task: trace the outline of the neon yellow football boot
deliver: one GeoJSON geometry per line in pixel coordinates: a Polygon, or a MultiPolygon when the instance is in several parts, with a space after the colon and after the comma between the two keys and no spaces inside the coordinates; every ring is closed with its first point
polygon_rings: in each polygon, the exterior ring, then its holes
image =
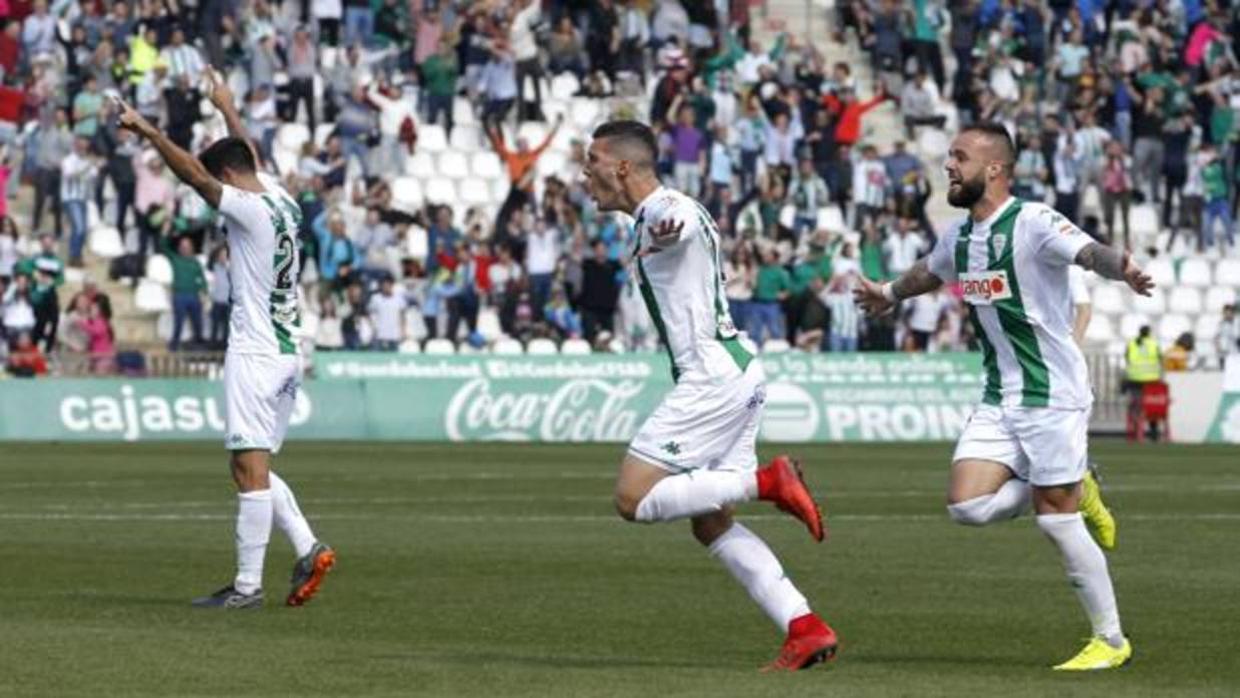
{"type": "Polygon", "coordinates": [[[1108,508],[1102,500],[1099,482],[1094,465],[1091,463],[1090,468],[1082,482],[1082,496],[1080,502],[1079,509],[1090,532],[1101,548],[1107,551],[1112,551],[1116,547],[1117,527],[1114,517],[1108,508]]]}
{"type": "Polygon", "coordinates": [[[1118,668],[1130,661],[1132,654],[1132,647],[1128,639],[1124,638],[1122,646],[1118,648],[1112,647],[1103,637],[1093,637],[1080,653],[1063,663],[1053,667],[1054,671],[1092,671],[1118,668]]]}

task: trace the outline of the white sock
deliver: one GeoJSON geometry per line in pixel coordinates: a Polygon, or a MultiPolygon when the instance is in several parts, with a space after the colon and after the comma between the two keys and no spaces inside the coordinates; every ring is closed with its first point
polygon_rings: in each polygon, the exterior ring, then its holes
{"type": "Polygon", "coordinates": [[[736,580],[744,587],[751,597],[783,632],[787,632],[790,622],[797,617],[810,613],[810,608],[805,598],[786,576],[780,562],[766,544],[751,531],[739,523],[733,523],[729,530],[717,538],[709,547],[710,555],[720,560],[736,580]]]}
{"type": "Polygon", "coordinates": [[[1067,575],[1091,623],[1094,635],[1106,638],[1112,645],[1117,646],[1122,642],[1122,633],[1116,601],[1106,559],[1102,551],[1088,532],[1080,513],[1065,514],[1043,514],[1036,517],[1037,525],[1060,550],[1067,575]]]}
{"type": "Polygon", "coordinates": [[[700,470],[666,477],[655,484],[638,505],[635,518],[641,522],[667,521],[720,511],[726,505],[751,500],[757,497],[757,479],[754,473],[700,470]]]}
{"type": "Polygon", "coordinates": [[[947,506],[949,514],[954,521],[966,525],[980,526],[997,521],[1008,520],[1019,517],[1028,510],[1031,500],[1031,489],[1027,482],[1013,478],[1005,482],[995,493],[974,498],[947,506]]]}
{"type": "Polygon", "coordinates": [[[234,585],[239,592],[251,594],[261,589],[264,558],[270,535],[273,516],[273,506],[271,489],[239,493],[236,532],[237,562],[238,570],[234,585]]]}
{"type": "Polygon", "coordinates": [[[297,557],[302,557],[308,554],[316,541],[315,537],[307,521],[299,509],[295,496],[287,484],[273,472],[268,472],[272,496],[274,521],[278,528],[286,534],[295,550],[297,557]]]}

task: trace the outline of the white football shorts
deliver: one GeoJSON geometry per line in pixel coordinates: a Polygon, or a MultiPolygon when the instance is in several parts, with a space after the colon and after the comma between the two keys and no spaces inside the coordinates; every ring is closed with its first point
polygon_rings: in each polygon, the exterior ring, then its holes
{"type": "Polygon", "coordinates": [[[1008,408],[985,404],[977,406],[967,423],[957,443],[953,460],[980,459],[1002,463],[1019,478],[1035,486],[1045,487],[1071,484],[1082,480],[1087,470],[1087,443],[1090,409],[1008,408]]]}
{"type": "Polygon", "coordinates": [[[295,354],[277,355],[228,353],[225,358],[224,377],[226,405],[226,433],[225,442],[227,450],[267,450],[277,454],[285,437],[301,383],[301,357],[295,354]]]}
{"type": "Polygon", "coordinates": [[[631,455],[675,473],[698,469],[752,471],[757,468],[756,442],[766,395],[765,376],[760,360],[751,360],[742,376],[730,381],[691,381],[682,379],[643,424],[627,448],[631,455]]]}

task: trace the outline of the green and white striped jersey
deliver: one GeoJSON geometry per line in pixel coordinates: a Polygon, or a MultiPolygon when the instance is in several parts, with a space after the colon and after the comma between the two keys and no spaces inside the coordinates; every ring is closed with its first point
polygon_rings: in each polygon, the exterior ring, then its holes
{"type": "Polygon", "coordinates": [[[674,380],[706,381],[734,379],[742,374],[754,356],[740,342],[727,305],[721,261],[720,236],[710,214],[689,195],[661,186],[646,197],[636,209],[634,265],[643,299],[662,342],[668,350],[674,380]],[[685,224],[678,239],[661,247],[655,246],[650,233],[665,220],[685,224]]]}
{"type": "Polygon", "coordinates": [[[226,226],[230,255],[229,276],[232,300],[228,352],[239,354],[297,354],[300,319],[298,300],[299,255],[297,234],[302,214],[299,206],[275,178],[260,173],[259,178],[267,191],[258,194],[223,184],[219,208],[226,226]]]}
{"type": "Polygon", "coordinates": [[[927,259],[929,271],[945,281],[959,281],[976,334],[981,342],[987,379],[982,402],[993,405],[1079,409],[1091,406],[1092,398],[1084,356],[1072,339],[1072,304],[1068,269],[1082,249],[1092,240],[1064,216],[1045,204],[1025,201],[1012,197],[985,221],[975,222],[970,218],[945,233],[927,259]]]}

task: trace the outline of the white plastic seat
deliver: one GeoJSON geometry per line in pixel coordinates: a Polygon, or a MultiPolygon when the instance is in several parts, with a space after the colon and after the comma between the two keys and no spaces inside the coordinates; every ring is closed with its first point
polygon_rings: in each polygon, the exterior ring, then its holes
{"type": "Polygon", "coordinates": [[[405,166],[405,173],[411,176],[425,179],[434,177],[438,174],[433,157],[429,153],[419,150],[411,157],[406,159],[405,166]]]}
{"type": "Polygon", "coordinates": [[[162,254],[154,254],[147,257],[145,268],[145,278],[149,280],[165,286],[171,286],[173,279],[173,270],[170,262],[166,256],[162,254]]]}
{"type": "Polygon", "coordinates": [[[471,161],[471,171],[473,176],[485,179],[491,179],[503,177],[505,173],[503,165],[498,156],[493,152],[483,151],[474,154],[471,161]]]}
{"type": "Polygon", "coordinates": [[[167,287],[161,283],[146,279],[142,279],[135,290],[134,297],[134,304],[139,311],[149,313],[171,311],[170,295],[167,287]]]}
{"type": "Polygon", "coordinates": [[[540,178],[554,175],[559,177],[562,181],[564,178],[564,170],[567,163],[567,157],[562,153],[549,150],[543,153],[537,164],[537,170],[540,178]]]}
{"type": "Polygon", "coordinates": [[[1201,313],[1203,305],[1200,291],[1196,288],[1182,286],[1171,289],[1168,300],[1168,308],[1170,312],[1194,315],[1201,313]]]}
{"type": "Polygon", "coordinates": [[[555,76],[551,81],[551,86],[550,93],[556,100],[565,101],[571,100],[580,87],[579,83],[574,74],[565,72],[555,76]]]}
{"type": "Polygon", "coordinates": [[[1130,220],[1131,232],[1137,242],[1142,242],[1155,240],[1159,232],[1160,224],[1158,210],[1151,204],[1139,204],[1133,206],[1130,213],[1130,220]]]}
{"type": "Polygon", "coordinates": [[[527,355],[555,355],[559,353],[557,346],[552,340],[545,338],[535,338],[530,340],[526,348],[527,355]]]}
{"type": "Polygon", "coordinates": [[[1146,264],[1144,269],[1150,276],[1156,286],[1160,288],[1166,289],[1175,285],[1175,273],[1174,266],[1168,258],[1160,257],[1151,260],[1146,264]]]}
{"type": "Polygon", "coordinates": [[[282,147],[295,153],[300,153],[302,146],[311,139],[312,135],[307,125],[295,122],[281,124],[277,131],[276,138],[277,143],[282,147]]]}
{"type": "MultiPolygon", "coordinates": [[[[597,101],[587,98],[574,98],[571,103],[570,113],[573,123],[582,131],[592,131],[600,117],[600,107],[597,101]]],[[[536,143],[530,145],[535,148],[536,143]]]]}
{"type": "Polygon", "coordinates": [[[89,248],[94,255],[106,259],[110,259],[121,256],[126,252],[121,234],[116,228],[109,226],[100,226],[92,229],[89,236],[89,248]]]}
{"type": "Polygon", "coordinates": [[[1206,313],[1221,313],[1224,306],[1230,304],[1235,304],[1237,300],[1237,294],[1235,289],[1227,286],[1216,285],[1210,288],[1206,293],[1204,304],[1206,313]]]}
{"type": "Polygon", "coordinates": [[[446,177],[454,179],[463,179],[469,175],[468,163],[465,157],[462,153],[454,151],[448,151],[441,154],[438,159],[436,175],[440,177],[446,177]]]}
{"type": "Polygon", "coordinates": [[[585,339],[571,338],[564,341],[560,349],[560,353],[564,355],[588,355],[592,353],[592,349],[589,343],[585,339]]]}
{"type": "Polygon", "coordinates": [[[1171,313],[1162,317],[1158,325],[1157,332],[1157,336],[1160,342],[1165,346],[1170,344],[1176,340],[1182,333],[1193,330],[1193,323],[1187,316],[1175,313],[1171,313]]]}
{"type": "Polygon", "coordinates": [[[457,348],[457,355],[476,355],[484,353],[483,349],[478,348],[466,341],[462,341],[457,348]]]}
{"type": "Polygon", "coordinates": [[[500,322],[498,313],[494,307],[488,306],[480,309],[477,322],[477,331],[483,338],[489,341],[498,339],[503,336],[503,332],[500,322]]]}
{"type": "Polygon", "coordinates": [[[1094,288],[1092,305],[1095,313],[1117,315],[1125,312],[1126,307],[1123,295],[1118,285],[1112,284],[1101,284],[1094,288]]]}
{"type": "Polygon", "coordinates": [[[547,127],[542,123],[534,121],[528,121],[520,124],[517,133],[517,139],[525,139],[530,149],[537,148],[545,138],[548,131],[547,127]]]}
{"type": "Polygon", "coordinates": [[[488,147],[481,128],[475,125],[455,125],[448,142],[450,148],[459,152],[472,152],[488,147]]]}
{"type": "Polygon", "coordinates": [[[490,181],[491,200],[497,204],[501,204],[505,201],[509,194],[511,189],[511,182],[505,177],[503,178],[497,178],[490,181]]]}
{"type": "Polygon", "coordinates": [[[838,205],[832,205],[818,209],[818,229],[836,232],[844,231],[848,229],[843,215],[838,205]]]}
{"type": "Polygon", "coordinates": [[[1234,288],[1240,288],[1240,259],[1232,258],[1227,258],[1219,261],[1216,266],[1214,272],[1213,280],[1215,284],[1228,286],[1234,288]]]}
{"type": "Polygon", "coordinates": [[[459,201],[468,206],[479,205],[484,205],[491,202],[491,196],[490,189],[486,181],[479,178],[469,178],[461,181],[459,189],[459,201]]]}
{"type": "Polygon", "coordinates": [[[417,340],[411,338],[401,342],[397,349],[400,354],[421,354],[421,349],[417,340]]]}
{"type": "Polygon", "coordinates": [[[438,153],[447,150],[448,146],[448,142],[443,127],[438,124],[421,124],[418,129],[418,141],[417,146],[419,150],[423,150],[429,153],[438,153]]]}
{"type": "Polygon", "coordinates": [[[1134,293],[1128,293],[1132,310],[1149,315],[1160,315],[1166,311],[1166,299],[1165,294],[1162,289],[1158,288],[1150,289],[1150,295],[1146,296],[1138,295],[1134,293]]]}
{"type": "Polygon", "coordinates": [[[419,342],[427,337],[428,333],[425,319],[420,309],[416,307],[410,307],[405,312],[405,317],[409,335],[411,339],[419,342]]]}
{"type": "Polygon", "coordinates": [[[1217,336],[1222,321],[1221,316],[1213,314],[1203,314],[1197,318],[1193,329],[1195,337],[1199,345],[1202,343],[1212,343],[1217,336]]]}
{"type": "Polygon", "coordinates": [[[491,349],[492,353],[498,355],[510,356],[521,355],[524,353],[524,349],[518,340],[507,337],[501,337],[494,342],[491,349]]]}
{"type": "Polygon", "coordinates": [[[1184,286],[1201,287],[1206,287],[1210,285],[1213,277],[1209,262],[1201,258],[1190,258],[1183,261],[1179,271],[1179,283],[1184,286]]]}
{"type": "Polygon", "coordinates": [[[424,198],[421,186],[417,179],[410,177],[399,177],[391,181],[392,201],[396,208],[409,213],[416,212],[424,198]]]}
{"type": "Polygon", "coordinates": [[[473,125],[477,125],[477,118],[471,105],[467,98],[458,96],[454,98],[453,105],[453,111],[454,131],[456,126],[473,125]]]}
{"type": "Polygon", "coordinates": [[[424,348],[424,353],[428,355],[452,355],[456,353],[456,348],[453,342],[449,339],[440,337],[434,339],[428,340],[424,348]]]}
{"type": "Polygon", "coordinates": [[[451,205],[457,203],[457,197],[456,188],[450,179],[442,178],[428,180],[424,189],[425,200],[430,203],[451,205]]]}
{"type": "Polygon", "coordinates": [[[1120,340],[1126,342],[1136,337],[1140,327],[1151,324],[1149,316],[1138,313],[1128,313],[1121,318],[1120,325],[1120,340]]]}
{"type": "Polygon", "coordinates": [[[939,129],[927,128],[920,130],[917,135],[917,147],[922,159],[931,162],[943,159],[948,151],[949,143],[947,135],[939,129]]]}
{"type": "Polygon", "coordinates": [[[762,353],[782,353],[790,351],[791,347],[785,339],[776,338],[766,339],[762,346],[762,353]]]}
{"type": "Polygon", "coordinates": [[[1085,339],[1088,343],[1106,344],[1116,339],[1112,322],[1108,316],[1093,315],[1086,330],[1085,339]]]}
{"type": "Polygon", "coordinates": [[[407,229],[406,236],[406,251],[408,256],[419,261],[423,261],[429,256],[429,243],[427,230],[417,225],[412,225],[407,229]]]}
{"type": "Polygon", "coordinates": [[[320,147],[324,147],[331,135],[335,131],[336,125],[333,123],[321,123],[316,126],[314,135],[315,143],[320,147]]]}

